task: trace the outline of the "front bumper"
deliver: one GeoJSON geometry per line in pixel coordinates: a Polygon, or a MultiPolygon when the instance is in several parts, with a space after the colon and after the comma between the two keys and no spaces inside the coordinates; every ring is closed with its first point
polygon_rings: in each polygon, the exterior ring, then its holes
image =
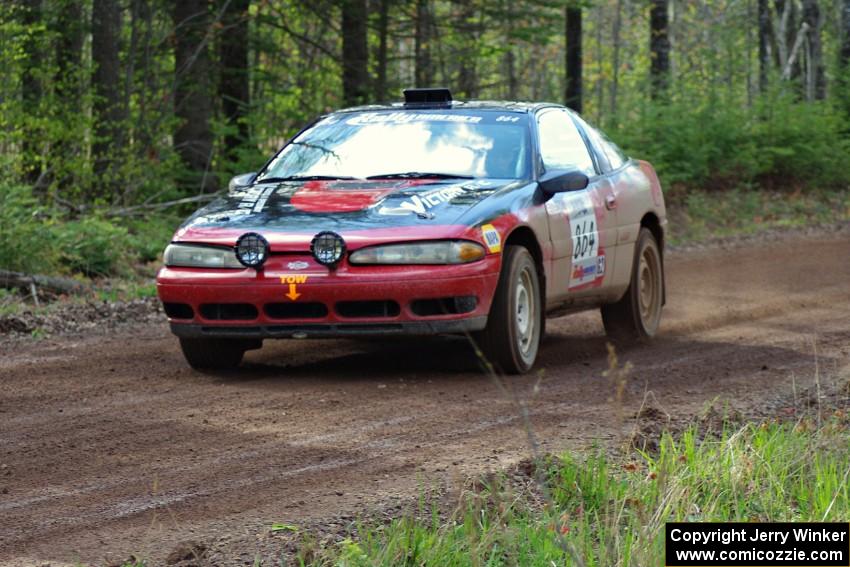
{"type": "Polygon", "coordinates": [[[355,336],[418,335],[455,334],[482,330],[486,326],[487,316],[482,316],[457,320],[385,323],[370,322],[366,323],[308,324],[241,326],[232,326],[171,323],[171,330],[176,336],[186,338],[249,338],[253,339],[276,338],[321,338],[355,336]]]}
{"type": "Polygon", "coordinates": [[[310,255],[273,255],[262,269],[221,270],[192,268],[161,268],[157,280],[158,294],[165,306],[173,334],[182,337],[269,338],[404,335],[422,335],[476,331],[485,327],[500,268],[500,255],[489,255],[481,261],[463,265],[439,266],[351,266],[344,263],[332,271],[316,263],[310,255]]]}

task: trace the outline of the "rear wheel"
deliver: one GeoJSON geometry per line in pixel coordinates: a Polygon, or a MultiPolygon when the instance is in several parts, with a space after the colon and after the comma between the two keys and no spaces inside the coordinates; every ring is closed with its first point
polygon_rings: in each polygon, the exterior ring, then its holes
{"type": "Polygon", "coordinates": [[[180,338],[180,344],[184,357],[191,367],[200,370],[221,370],[232,369],[238,366],[241,362],[245,352],[250,349],[260,347],[256,342],[234,339],[198,338],[180,338]]]}
{"type": "Polygon", "coordinates": [[[650,338],[656,334],[660,323],[663,300],[663,266],[658,245],[652,232],[646,228],[641,228],[636,245],[630,284],[624,296],[617,303],[605,305],[601,308],[603,322],[606,332],[612,339],[624,342],[650,338]]]}
{"type": "Polygon", "coordinates": [[[517,246],[508,246],[503,254],[503,263],[497,288],[491,307],[487,327],[476,336],[483,353],[496,369],[507,374],[520,374],[528,371],[533,365],[537,355],[541,333],[543,317],[539,278],[533,258],[526,248],[517,246]]]}

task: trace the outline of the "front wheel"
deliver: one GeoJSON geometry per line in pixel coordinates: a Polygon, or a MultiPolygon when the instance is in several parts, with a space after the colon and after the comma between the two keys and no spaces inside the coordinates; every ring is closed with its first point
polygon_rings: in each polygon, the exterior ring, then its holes
{"type": "Polygon", "coordinates": [[[660,323],[663,300],[663,265],[657,241],[651,231],[646,228],[641,228],[636,244],[630,284],[624,296],[618,302],[602,306],[601,313],[606,332],[613,340],[626,342],[650,338],[656,334],[660,323]]]}
{"type": "Polygon", "coordinates": [[[508,246],[503,254],[503,264],[488,320],[487,327],[476,336],[482,352],[489,362],[499,371],[509,374],[521,374],[530,370],[536,359],[541,335],[543,314],[539,278],[534,259],[525,247],[508,246]]]}
{"type": "Polygon", "coordinates": [[[196,338],[180,338],[180,344],[184,357],[191,367],[200,370],[224,370],[236,368],[241,362],[245,352],[252,348],[259,348],[255,345],[240,339],[196,338]]]}

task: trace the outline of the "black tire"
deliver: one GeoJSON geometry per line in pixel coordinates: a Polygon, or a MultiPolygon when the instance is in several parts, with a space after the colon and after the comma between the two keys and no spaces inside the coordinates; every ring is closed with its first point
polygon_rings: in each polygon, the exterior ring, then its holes
{"type": "Polygon", "coordinates": [[[536,359],[541,335],[543,314],[539,277],[533,257],[526,248],[518,246],[508,246],[503,253],[501,273],[490,311],[487,325],[484,330],[476,334],[477,342],[483,354],[497,371],[507,374],[522,374],[531,369],[536,359]]]}
{"type": "Polygon", "coordinates": [[[618,302],[602,306],[601,311],[604,327],[608,336],[616,342],[627,343],[651,338],[657,333],[660,322],[664,295],[664,283],[663,262],[657,241],[649,229],[641,228],[635,247],[630,284],[625,294],[618,302]]]}
{"type": "Polygon", "coordinates": [[[224,370],[236,368],[240,364],[245,352],[252,346],[241,340],[208,338],[180,338],[180,344],[184,357],[192,368],[200,370],[224,370]]]}

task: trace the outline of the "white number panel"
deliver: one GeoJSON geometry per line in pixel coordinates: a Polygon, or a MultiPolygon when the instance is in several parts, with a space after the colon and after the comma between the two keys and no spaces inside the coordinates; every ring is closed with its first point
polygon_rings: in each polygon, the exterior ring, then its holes
{"type": "Polygon", "coordinates": [[[604,277],[605,267],[604,249],[600,246],[598,221],[593,202],[589,193],[584,192],[568,197],[563,204],[570,222],[573,246],[569,285],[570,289],[576,288],[600,281],[604,277]]]}

